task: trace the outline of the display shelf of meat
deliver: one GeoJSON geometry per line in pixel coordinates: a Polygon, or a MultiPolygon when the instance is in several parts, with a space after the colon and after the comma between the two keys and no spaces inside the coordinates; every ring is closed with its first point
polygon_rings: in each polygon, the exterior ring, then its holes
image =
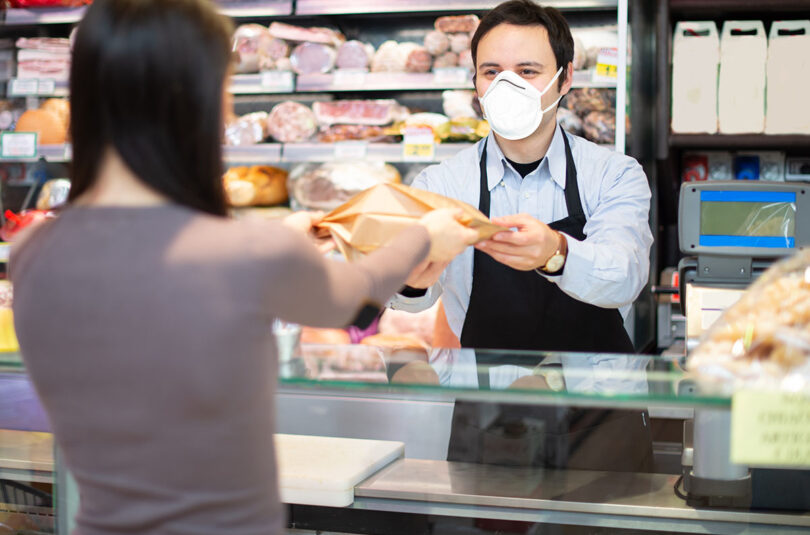
{"type": "Polygon", "coordinates": [[[55,97],[64,97],[68,96],[68,82],[64,80],[38,79],[12,78],[7,82],[6,89],[6,94],[7,98],[11,98],[32,96],[55,97]]]}
{"type": "MultiPolygon", "coordinates": [[[[499,0],[398,0],[394,2],[383,2],[379,0],[297,0],[295,11],[297,15],[318,15],[380,13],[415,12],[439,12],[489,10],[498,4],[499,0]]],[[[616,9],[618,0],[546,0],[542,4],[566,10],[616,9]]]]}
{"type": "Polygon", "coordinates": [[[360,70],[339,70],[333,73],[299,75],[296,80],[296,90],[300,92],[345,91],[376,91],[419,90],[472,89],[471,73],[466,69],[452,68],[425,73],[385,72],[368,72],[360,70]]]}
{"type": "MultiPolygon", "coordinates": [[[[0,12],[0,17],[3,17],[5,25],[57,24],[78,22],[83,17],[86,7],[25,8],[12,8],[0,12]]],[[[223,0],[219,2],[222,14],[236,18],[282,16],[287,16],[293,13],[292,0],[223,0]]]]}
{"type": "Polygon", "coordinates": [[[438,162],[449,158],[465,148],[472,146],[472,143],[450,143],[434,144],[434,157],[419,160],[404,158],[404,147],[402,143],[369,143],[353,141],[349,142],[329,143],[304,143],[284,144],[282,152],[282,162],[323,162],[345,160],[354,160],[381,161],[393,163],[406,162],[438,162]]]}
{"type": "Polygon", "coordinates": [[[262,143],[262,144],[239,146],[227,146],[223,147],[223,157],[226,162],[230,164],[261,164],[278,163],[282,161],[282,144],[276,143],[262,143]]]}

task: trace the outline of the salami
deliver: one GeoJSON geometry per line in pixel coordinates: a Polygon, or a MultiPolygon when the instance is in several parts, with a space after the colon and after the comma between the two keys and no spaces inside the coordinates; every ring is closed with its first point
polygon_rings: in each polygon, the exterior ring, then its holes
{"type": "Polygon", "coordinates": [[[293,101],[285,101],[275,106],[271,111],[267,120],[267,129],[269,133],[276,141],[284,143],[301,142],[310,138],[317,130],[315,115],[308,107],[293,101]]]}
{"type": "Polygon", "coordinates": [[[273,38],[265,27],[258,24],[247,24],[238,27],[234,33],[233,40],[233,48],[235,59],[235,69],[237,73],[251,73],[259,71],[262,57],[271,45],[273,38]]]}
{"type": "Polygon", "coordinates": [[[473,14],[468,15],[452,16],[446,16],[437,18],[434,24],[436,30],[447,33],[472,33],[477,29],[479,22],[479,18],[473,14]]]}
{"type": "Polygon", "coordinates": [[[468,49],[459,53],[458,62],[459,66],[468,68],[469,70],[474,71],[475,67],[472,58],[471,51],[468,49]]]}
{"type": "Polygon", "coordinates": [[[413,45],[406,55],[405,72],[421,73],[430,71],[433,59],[429,52],[423,47],[419,45],[413,45]]]}
{"type": "Polygon", "coordinates": [[[272,22],[269,27],[269,31],[272,36],[281,39],[297,42],[307,42],[325,44],[335,46],[339,46],[345,39],[342,34],[328,28],[318,27],[304,28],[280,22],[272,22]]]}
{"type": "Polygon", "coordinates": [[[470,48],[470,38],[469,34],[465,33],[457,33],[451,35],[449,40],[450,44],[450,49],[452,52],[459,53],[465,50],[470,48]]]}
{"type": "Polygon", "coordinates": [[[443,32],[434,30],[427,33],[424,39],[424,45],[428,52],[435,56],[438,56],[448,51],[450,47],[450,41],[447,35],[443,32]]]}
{"type": "Polygon", "coordinates": [[[369,52],[369,46],[359,41],[353,40],[343,43],[338,50],[336,62],[337,68],[344,69],[367,69],[373,55],[373,48],[371,55],[369,52]]]}
{"type": "Polygon", "coordinates": [[[326,73],[334,69],[336,58],[336,53],[333,47],[321,44],[306,42],[298,45],[293,51],[290,57],[292,68],[296,73],[301,74],[326,73]]]}
{"type": "Polygon", "coordinates": [[[458,64],[458,54],[448,51],[436,57],[434,61],[433,68],[441,68],[456,67],[458,64]]]}

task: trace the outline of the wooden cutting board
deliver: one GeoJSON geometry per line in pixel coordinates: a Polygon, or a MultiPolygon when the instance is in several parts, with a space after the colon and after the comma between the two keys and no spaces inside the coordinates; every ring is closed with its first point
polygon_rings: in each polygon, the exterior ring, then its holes
{"type": "Polygon", "coordinates": [[[275,434],[275,442],[278,465],[281,500],[285,503],[339,507],[347,506],[353,503],[355,486],[393,461],[404,456],[404,444],[399,442],[298,435],[275,434]]]}

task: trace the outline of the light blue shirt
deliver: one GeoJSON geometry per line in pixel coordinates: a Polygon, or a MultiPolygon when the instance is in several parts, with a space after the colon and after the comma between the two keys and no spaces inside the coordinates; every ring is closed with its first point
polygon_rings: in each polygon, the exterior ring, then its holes
{"type": "MultiPolygon", "coordinates": [[[[618,308],[624,317],[648,280],[650,250],[653,240],[648,220],[651,194],[646,175],[636,159],[568,134],[576,169],[580,198],[587,222],[584,228],[586,239],[581,241],[568,236],[568,256],[563,275],[546,277],[572,298],[605,308],[618,308]]],[[[564,193],[566,178],[566,158],[561,129],[557,128],[546,155],[536,169],[522,179],[508,162],[491,133],[487,145],[487,175],[491,198],[490,217],[496,217],[524,213],[548,224],[568,216],[564,193]]],[[[413,312],[429,308],[441,295],[450,328],[460,337],[470,298],[473,274],[473,248],[470,247],[452,261],[438,281],[423,297],[407,298],[398,294],[388,304],[391,308],[413,312]]],[[[412,186],[464,201],[477,208],[479,204],[480,183],[479,164],[483,140],[439,164],[428,167],[414,179],[412,186]]]]}

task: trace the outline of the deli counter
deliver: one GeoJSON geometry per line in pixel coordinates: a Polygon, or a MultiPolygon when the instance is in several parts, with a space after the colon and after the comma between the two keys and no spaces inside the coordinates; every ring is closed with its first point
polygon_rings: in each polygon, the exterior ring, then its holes
{"type": "MultiPolygon", "coordinates": [[[[742,392],[720,388],[682,370],[682,360],[650,356],[438,349],[429,351],[362,346],[303,345],[280,359],[276,413],[280,484],[293,532],[400,533],[443,533],[453,521],[457,533],[527,532],[526,523],[564,527],[566,533],[612,533],[627,530],[694,533],[794,533],[810,531],[808,460],[808,397],[799,393],[749,390],[742,392]],[[711,434],[692,436],[694,420],[710,421],[711,434]],[[661,428],[679,430],[662,450],[661,428]],[[700,489],[684,488],[684,475],[702,485],[700,489]],[[786,422],[794,422],[793,433],[783,433],[786,422]]],[[[48,423],[16,354],[0,355],[0,497],[5,501],[21,496],[26,499],[0,506],[0,526],[12,520],[29,531],[68,533],[79,496],[53,449],[48,423]]]]}

